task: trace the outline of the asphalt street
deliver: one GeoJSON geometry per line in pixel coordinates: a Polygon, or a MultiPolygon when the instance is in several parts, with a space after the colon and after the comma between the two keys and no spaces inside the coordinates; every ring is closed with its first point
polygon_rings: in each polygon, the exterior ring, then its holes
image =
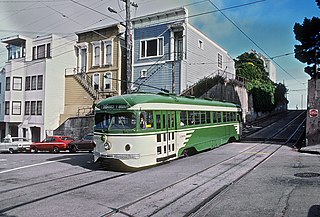
{"type": "Polygon", "coordinates": [[[198,211],[193,213],[194,216],[292,216],[320,217],[320,157],[319,152],[309,150],[298,152],[288,147],[273,145],[266,149],[267,145],[248,143],[231,143],[216,149],[147,169],[131,173],[111,171],[93,163],[91,153],[78,153],[74,154],[66,153],[55,154],[45,153],[35,154],[31,153],[9,154],[0,154],[0,216],[10,217],[35,216],[102,216],[113,211],[116,216],[128,216],[128,212],[134,212],[136,216],[147,216],[137,211],[137,207],[144,207],[143,213],[153,213],[152,216],[183,216],[183,210],[193,210],[194,203],[200,205],[198,211]],[[243,161],[244,156],[253,156],[250,161],[243,161]],[[160,204],[167,204],[163,210],[157,210],[160,204]],[[180,204],[176,202],[171,202],[175,197],[179,198],[180,204]],[[233,160],[233,155],[238,158],[233,160]],[[204,186],[200,184],[206,182],[204,186]]]}

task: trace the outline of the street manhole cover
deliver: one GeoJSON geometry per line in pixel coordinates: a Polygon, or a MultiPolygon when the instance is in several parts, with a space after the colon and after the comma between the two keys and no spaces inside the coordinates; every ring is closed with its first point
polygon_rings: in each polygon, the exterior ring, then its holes
{"type": "Polygon", "coordinates": [[[299,177],[306,178],[319,177],[320,175],[319,173],[305,172],[307,173],[298,173],[294,174],[294,176],[299,177]]]}

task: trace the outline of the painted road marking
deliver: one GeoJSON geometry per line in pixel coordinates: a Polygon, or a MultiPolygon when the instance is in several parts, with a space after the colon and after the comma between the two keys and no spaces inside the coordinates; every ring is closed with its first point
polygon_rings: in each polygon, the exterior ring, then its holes
{"type": "Polygon", "coordinates": [[[67,159],[63,159],[55,161],[48,161],[40,163],[29,165],[24,166],[15,168],[2,171],[0,171],[0,175],[1,174],[14,171],[27,168],[38,166],[47,164],[52,163],[54,163],[62,161],[72,159],[70,158],[65,158],[67,159]]]}

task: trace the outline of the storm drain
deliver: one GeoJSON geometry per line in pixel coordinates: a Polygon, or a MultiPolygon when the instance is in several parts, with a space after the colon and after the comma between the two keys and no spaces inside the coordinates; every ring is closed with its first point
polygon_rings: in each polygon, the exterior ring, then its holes
{"type": "Polygon", "coordinates": [[[319,177],[320,175],[319,173],[306,172],[304,173],[298,173],[294,174],[294,176],[304,178],[308,178],[319,177]]]}

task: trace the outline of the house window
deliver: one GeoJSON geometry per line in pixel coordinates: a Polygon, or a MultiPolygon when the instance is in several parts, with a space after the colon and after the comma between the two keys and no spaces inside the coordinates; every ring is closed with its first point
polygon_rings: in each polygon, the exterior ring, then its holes
{"type": "Polygon", "coordinates": [[[38,115],[42,115],[42,101],[37,101],[37,112],[36,110],[37,114],[38,115]]]}
{"type": "Polygon", "coordinates": [[[144,40],[140,42],[140,56],[141,58],[152,57],[162,56],[163,54],[163,37],[160,38],[144,40]]]}
{"type": "Polygon", "coordinates": [[[223,59],[221,54],[219,52],[218,55],[218,67],[222,69],[222,65],[223,59]]]}
{"type": "Polygon", "coordinates": [[[25,115],[30,115],[30,101],[25,101],[25,115]]]}
{"type": "Polygon", "coordinates": [[[104,42],[104,65],[112,65],[113,57],[112,59],[113,55],[113,44],[112,40],[107,40],[105,41],[104,42]]]}
{"type": "Polygon", "coordinates": [[[146,78],[147,76],[147,69],[142,69],[140,72],[140,78],[146,78]]]}
{"type": "Polygon", "coordinates": [[[12,115],[21,115],[21,102],[17,101],[13,101],[12,104],[12,115]]]}
{"type": "Polygon", "coordinates": [[[51,57],[51,45],[49,42],[47,45],[46,55],[47,53],[46,57],[49,58],[51,57]]]}
{"type": "Polygon", "coordinates": [[[203,50],[204,49],[204,45],[203,41],[199,39],[198,42],[198,48],[202,49],[203,50]]]}
{"type": "Polygon", "coordinates": [[[37,46],[37,59],[40,59],[45,58],[45,45],[40,45],[42,46],[37,46]]]}
{"type": "Polygon", "coordinates": [[[101,49],[100,46],[100,42],[94,42],[92,43],[93,47],[93,66],[99,66],[100,64],[100,53],[101,49]]]}
{"type": "Polygon", "coordinates": [[[31,101],[31,115],[35,115],[36,113],[36,101],[31,101]]]}
{"type": "Polygon", "coordinates": [[[10,113],[10,103],[11,102],[7,101],[5,103],[5,115],[9,115],[10,113]]]}
{"type": "Polygon", "coordinates": [[[21,91],[22,89],[22,77],[13,77],[13,90],[16,90],[21,91]]]}
{"type": "Polygon", "coordinates": [[[105,72],[104,79],[104,88],[105,90],[109,90],[112,89],[112,74],[111,72],[107,72],[106,74],[105,72]]]}
{"type": "Polygon", "coordinates": [[[6,91],[10,91],[10,77],[6,77],[6,84],[5,89],[6,91]]]}
{"type": "Polygon", "coordinates": [[[36,47],[35,45],[32,49],[32,60],[38,59],[37,58],[36,47]]]}
{"type": "Polygon", "coordinates": [[[93,77],[93,86],[95,90],[99,90],[100,76],[99,74],[94,74],[93,77]]]}
{"type": "Polygon", "coordinates": [[[87,60],[87,48],[81,48],[80,51],[80,58],[81,62],[80,66],[81,68],[81,72],[86,72],[87,60]]]}
{"type": "Polygon", "coordinates": [[[36,90],[37,78],[37,76],[32,76],[31,79],[31,90],[36,90]]]}
{"type": "Polygon", "coordinates": [[[31,86],[30,88],[30,76],[28,76],[26,77],[25,86],[25,90],[30,90],[31,86]]]}
{"type": "Polygon", "coordinates": [[[42,90],[43,88],[43,75],[38,75],[37,78],[37,90],[42,90]]]}

